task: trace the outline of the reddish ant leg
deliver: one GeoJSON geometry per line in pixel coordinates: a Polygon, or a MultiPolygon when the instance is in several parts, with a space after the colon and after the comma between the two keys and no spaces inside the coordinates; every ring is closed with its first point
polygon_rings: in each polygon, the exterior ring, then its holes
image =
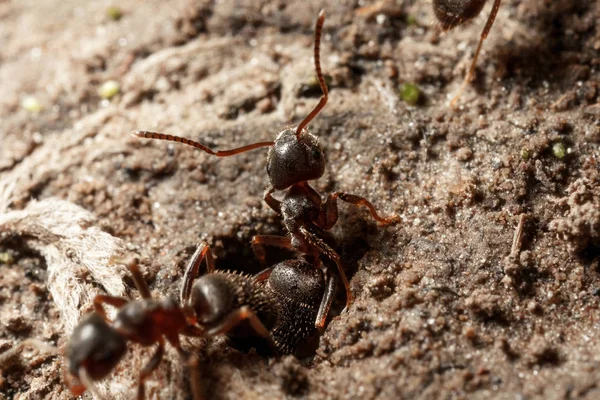
{"type": "Polygon", "coordinates": [[[273,267],[270,267],[260,272],[256,275],[254,276],[253,281],[253,282],[257,283],[262,282],[268,279],[270,276],[273,270],[273,267]]]}
{"type": "Polygon", "coordinates": [[[327,286],[322,298],[317,315],[315,322],[315,326],[322,334],[324,329],[328,313],[332,303],[334,297],[336,285],[336,279],[327,272],[327,286]]]}
{"type": "Polygon", "coordinates": [[[290,238],[285,236],[265,235],[257,235],[252,238],[251,245],[255,254],[256,258],[260,261],[261,265],[264,265],[266,261],[266,253],[264,249],[265,246],[271,246],[283,248],[290,250],[295,250],[293,246],[290,238]]]}
{"type": "Polygon", "coordinates": [[[208,331],[209,336],[221,334],[226,334],[243,321],[247,320],[250,324],[256,333],[267,340],[274,351],[276,351],[276,346],[275,346],[271,335],[269,331],[251,309],[247,306],[242,306],[242,307],[234,311],[230,314],[218,325],[208,331]]]}
{"type": "Polygon", "coordinates": [[[129,302],[128,300],[120,297],[99,294],[94,297],[93,301],[93,305],[95,310],[104,320],[109,321],[105,310],[103,304],[107,304],[112,306],[116,308],[120,308],[129,302]]]}
{"type": "Polygon", "coordinates": [[[206,242],[202,242],[198,247],[187,266],[184,275],[184,279],[180,295],[180,304],[185,307],[188,303],[194,281],[198,275],[199,267],[203,260],[206,260],[207,273],[211,273],[215,270],[214,261],[210,248],[206,242]]]}
{"type": "MultiPolygon", "coordinates": [[[[354,299],[353,295],[350,289],[350,286],[341,262],[340,256],[328,245],[319,237],[304,227],[300,227],[300,231],[309,243],[318,249],[323,254],[335,263],[338,269],[338,272],[341,278],[345,288],[347,297],[345,310],[349,309],[354,299]]],[[[323,298],[322,307],[324,307],[324,303],[332,304],[330,300],[326,300],[327,291],[323,298]]],[[[327,309],[320,311],[325,313],[320,317],[325,318],[329,309],[327,306],[327,309]]],[[[324,318],[322,323],[324,326],[324,318]]]]}
{"type": "Polygon", "coordinates": [[[164,355],[164,342],[161,337],[158,342],[158,346],[156,350],[151,358],[142,369],[139,376],[138,381],[138,391],[137,400],[143,400],[145,396],[145,389],[144,382],[159,365],[164,355]]]}
{"type": "Polygon", "coordinates": [[[344,202],[358,206],[363,206],[367,207],[372,217],[378,222],[383,225],[388,225],[399,221],[399,217],[396,215],[386,218],[380,216],[371,202],[362,197],[344,192],[335,192],[329,195],[322,207],[322,212],[319,221],[323,229],[327,230],[332,228],[336,222],[338,218],[337,200],[338,198],[344,202]]]}
{"type": "Polygon", "coordinates": [[[266,189],[263,196],[263,200],[267,203],[267,205],[279,215],[281,215],[281,201],[274,198],[272,195],[276,190],[271,186],[270,187],[266,189]]]}

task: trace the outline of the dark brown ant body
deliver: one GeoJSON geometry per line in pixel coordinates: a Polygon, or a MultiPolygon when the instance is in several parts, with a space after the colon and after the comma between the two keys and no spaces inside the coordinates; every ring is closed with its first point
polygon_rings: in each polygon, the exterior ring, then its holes
{"type": "MultiPolygon", "coordinates": [[[[240,332],[243,321],[248,321],[254,333],[266,339],[276,353],[289,354],[314,330],[314,323],[325,286],[322,272],[302,259],[284,261],[253,277],[237,273],[215,271],[210,248],[204,244],[199,246],[187,267],[182,287],[180,303],[168,297],[159,301],[151,298],[149,289],[138,268],[136,261],[129,263],[129,269],[142,298],[138,301],[100,294],[94,298],[94,311],[82,320],[74,330],[65,351],[70,376],[64,378],[73,395],[79,396],[87,389],[100,397],[94,382],[104,378],[111,372],[126,353],[128,342],[148,346],[157,345],[154,354],[142,369],[138,378],[137,399],[144,399],[144,382],[160,363],[164,354],[165,341],[170,343],[189,364],[194,373],[197,360],[182,349],[179,335],[196,337],[222,334],[235,335],[240,332]],[[105,303],[119,309],[115,318],[112,322],[106,317],[105,303]],[[206,259],[207,273],[197,278],[199,266],[206,259]],[[72,377],[82,383],[74,383],[72,377]]],[[[194,380],[200,379],[192,373],[192,385],[195,399],[202,398],[194,380]]]]}
{"type": "MultiPolygon", "coordinates": [[[[434,13],[444,31],[449,30],[470,20],[478,16],[481,12],[487,0],[433,0],[433,7],[434,13]]],[[[474,74],[475,67],[484,41],[487,37],[495,20],[498,10],[500,6],[501,0],[494,0],[494,2],[486,23],[482,31],[474,57],[467,74],[458,92],[450,103],[453,108],[456,101],[457,101],[474,74]]]]}
{"type": "MultiPolygon", "coordinates": [[[[279,133],[274,142],[261,142],[230,150],[215,151],[197,142],[181,137],[146,131],[135,131],[131,134],[140,138],[149,138],[184,143],[218,157],[226,157],[262,147],[270,147],[267,159],[267,171],[271,185],[265,190],[264,199],[273,210],[283,216],[283,220],[288,236],[259,235],[253,238],[252,243],[258,258],[265,260],[263,246],[275,246],[297,251],[306,256],[309,264],[321,266],[320,256],[324,255],[335,263],[345,288],[347,297],[346,308],[351,305],[353,298],[339,255],[324,241],[325,232],[334,226],[338,218],[337,199],[353,204],[367,207],[374,219],[383,224],[389,224],[396,221],[398,217],[384,218],[379,216],[371,203],[365,198],[343,192],[335,192],[329,195],[324,202],[319,194],[309,185],[307,181],[318,179],[325,173],[325,157],[317,137],[308,131],[307,125],[326,105],[328,98],[328,90],[320,67],[320,39],[325,16],[322,10],[317,18],[314,47],[314,60],[317,77],[323,94],[318,104],[306,118],[296,127],[288,127],[279,133]],[[274,199],[273,192],[287,190],[282,200],[274,199]]],[[[333,290],[328,289],[323,294],[315,324],[319,328],[323,328],[333,297],[333,290]]],[[[329,283],[328,288],[333,287],[333,283],[329,283]]]]}
{"type": "Polygon", "coordinates": [[[188,319],[191,323],[204,329],[208,335],[225,334],[232,336],[238,335],[243,330],[237,329],[243,321],[247,321],[254,332],[268,341],[275,352],[282,354],[292,353],[296,348],[314,329],[314,323],[325,287],[325,281],[321,270],[317,269],[302,258],[283,261],[253,277],[234,272],[216,271],[209,247],[204,244],[199,246],[187,267],[181,291],[181,301],[188,313],[188,319]],[[206,260],[207,273],[198,277],[199,267],[206,260]]]}

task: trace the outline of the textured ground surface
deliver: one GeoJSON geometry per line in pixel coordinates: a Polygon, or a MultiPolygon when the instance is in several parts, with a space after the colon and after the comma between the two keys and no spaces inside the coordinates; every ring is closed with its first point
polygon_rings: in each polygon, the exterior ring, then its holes
{"type": "MultiPolygon", "coordinates": [[[[453,111],[446,104],[461,83],[485,18],[441,36],[435,26],[430,1],[393,1],[373,15],[356,15],[361,1],[340,1],[328,6],[323,45],[323,69],[332,78],[330,103],[310,127],[320,137],[328,158],[325,176],[314,185],[323,193],[341,189],[370,198],[383,214],[399,213],[403,223],[380,229],[364,211],[342,205],[340,223],[333,229],[357,299],[348,313],[332,318],[312,358],[265,358],[232,350],[224,340],[185,343],[202,354],[202,383],[208,398],[410,399],[415,398],[600,398],[600,191],[599,184],[600,105],[600,2],[592,1],[505,0],[479,62],[475,82],[465,91],[459,110],[453,111]],[[405,82],[417,83],[424,95],[414,108],[398,99],[398,86],[405,82]],[[522,235],[514,239],[521,221],[522,235]]],[[[105,16],[109,1],[0,1],[0,212],[24,210],[34,199],[61,198],[90,212],[80,240],[97,228],[142,257],[144,273],[155,295],[176,295],[184,266],[200,239],[209,240],[218,258],[218,267],[257,271],[248,243],[253,234],[280,234],[279,218],[260,201],[267,182],[265,168],[266,151],[259,150],[228,159],[217,159],[183,146],[134,139],[127,134],[131,129],[150,129],[188,136],[218,149],[272,139],[284,125],[301,120],[318,100],[312,87],[312,27],[321,4],[317,1],[122,1],[123,18],[113,22],[105,16]],[[120,82],[122,92],[110,101],[100,99],[97,87],[110,79],[120,82]],[[43,107],[37,114],[22,109],[21,100],[33,95],[43,107]]],[[[65,310],[58,307],[54,273],[71,274],[90,297],[109,287],[82,267],[94,251],[72,253],[60,231],[51,236],[13,222],[0,232],[0,352],[29,337],[63,346],[70,332],[65,310]]],[[[61,380],[62,359],[27,350],[5,364],[0,379],[0,399],[70,398],[61,380]]],[[[172,351],[148,384],[152,398],[189,398],[178,357],[172,351]]],[[[134,351],[108,382],[114,396],[131,398],[131,375],[150,354],[134,351]]],[[[89,309],[89,297],[75,311],[89,309]]]]}

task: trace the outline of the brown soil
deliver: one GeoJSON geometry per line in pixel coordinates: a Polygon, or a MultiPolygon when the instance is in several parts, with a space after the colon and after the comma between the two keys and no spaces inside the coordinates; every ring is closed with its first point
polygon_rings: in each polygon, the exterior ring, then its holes
{"type": "MultiPolygon", "coordinates": [[[[600,1],[505,0],[480,59],[475,80],[463,95],[459,111],[446,104],[463,79],[490,4],[475,22],[440,36],[428,1],[398,1],[398,10],[370,18],[357,15],[358,1],[332,2],[328,5],[322,59],[324,72],[332,77],[330,103],[310,127],[320,138],[328,157],[326,175],[314,184],[323,193],[341,189],[371,199],[383,214],[399,213],[403,222],[393,227],[379,228],[363,210],[342,204],[340,221],[333,230],[357,300],[347,313],[332,317],[311,358],[266,357],[234,351],[223,338],[184,344],[202,354],[202,384],[208,398],[412,399],[455,398],[600,398],[600,263],[600,196],[598,160],[600,156],[600,1]],[[423,100],[412,108],[398,98],[398,86],[407,81],[419,85],[423,100]]],[[[313,26],[321,1],[129,1],[122,5],[123,18],[114,22],[105,15],[110,2],[50,1],[0,2],[0,117],[1,123],[0,183],[14,183],[8,209],[23,210],[35,199],[60,198],[85,208],[96,218],[92,225],[124,241],[129,252],[141,255],[144,273],[155,295],[176,295],[183,267],[201,238],[209,240],[218,258],[218,267],[256,272],[248,241],[254,234],[281,234],[280,219],[260,200],[267,181],[264,150],[220,160],[186,147],[131,138],[129,130],[148,129],[183,135],[221,149],[273,138],[284,125],[301,120],[316,102],[319,93],[311,87],[313,26]],[[121,83],[121,93],[109,101],[100,99],[97,87],[112,78],[121,83]],[[28,112],[19,105],[25,96],[35,96],[43,108],[39,113],[28,112]]],[[[29,337],[63,346],[70,333],[48,285],[48,258],[34,232],[6,228],[0,235],[0,352],[29,337]]],[[[1,367],[0,399],[70,398],[61,378],[62,358],[27,350],[1,367]]],[[[185,372],[173,351],[147,384],[152,398],[188,398],[185,372]]],[[[133,396],[128,386],[150,352],[134,350],[110,379],[113,396],[133,396]]],[[[76,270],[92,296],[102,291],[102,283],[76,270]]],[[[344,305],[341,291],[334,314],[344,305]]]]}

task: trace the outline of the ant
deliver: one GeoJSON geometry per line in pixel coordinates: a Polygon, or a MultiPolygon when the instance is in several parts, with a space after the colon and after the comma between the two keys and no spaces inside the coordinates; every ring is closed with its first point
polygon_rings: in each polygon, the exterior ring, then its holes
{"type": "MultiPolygon", "coordinates": [[[[433,9],[436,17],[440,23],[443,30],[447,31],[472,19],[478,16],[482,10],[487,0],[433,0],[433,9]]],[[[459,98],[469,82],[471,81],[482,45],[484,41],[487,37],[491,29],[500,6],[501,0],[494,0],[494,2],[486,23],[481,33],[474,57],[462,84],[457,93],[451,101],[450,105],[454,108],[456,102],[459,98]]]]}
{"type": "MultiPolygon", "coordinates": [[[[309,258],[312,265],[321,266],[320,256],[324,255],[336,264],[346,292],[346,310],[352,303],[354,299],[339,256],[325,241],[326,232],[334,226],[338,218],[337,199],[358,206],[365,206],[375,220],[384,225],[390,224],[399,220],[397,216],[386,218],[379,216],[374,207],[366,198],[340,191],[329,194],[324,203],[319,193],[309,185],[308,181],[320,178],[325,172],[325,160],[324,153],[317,137],[308,130],[307,126],[320,112],[325,106],[328,100],[328,89],[320,66],[320,42],[325,13],[321,9],[316,22],[314,48],[314,64],[322,95],[317,105],[296,127],[292,126],[285,127],[277,136],[275,141],[260,142],[229,150],[214,151],[202,144],[185,138],[161,133],[145,131],[134,131],[130,134],[136,137],[163,140],[182,143],[196,148],[217,157],[226,157],[263,147],[270,147],[267,157],[267,173],[271,184],[264,192],[263,199],[276,213],[283,216],[283,223],[288,236],[258,235],[252,239],[252,246],[259,260],[263,263],[265,258],[263,246],[274,246],[296,251],[309,258]],[[273,197],[273,192],[287,190],[281,201],[273,197]]],[[[315,322],[315,326],[320,329],[324,327],[326,318],[333,299],[333,290],[325,290],[315,322]]]]}
{"type": "MultiPolygon", "coordinates": [[[[195,326],[199,326],[210,336],[221,334],[243,337],[245,333],[240,323],[247,321],[254,332],[267,341],[274,352],[280,354],[291,354],[301,342],[308,337],[314,328],[314,321],[319,311],[318,306],[325,289],[325,282],[322,271],[313,267],[308,261],[302,258],[283,261],[253,276],[249,276],[241,273],[215,270],[214,260],[208,244],[203,243],[196,250],[186,269],[180,295],[181,303],[188,315],[188,321],[195,326]],[[206,264],[206,273],[198,277],[200,265],[204,260],[206,264]]],[[[330,285],[327,290],[333,292],[334,286],[330,285]]]]}
{"type": "Polygon", "coordinates": [[[302,340],[309,336],[318,310],[317,305],[325,288],[322,272],[302,259],[284,261],[252,277],[237,273],[215,271],[212,254],[207,244],[200,244],[186,268],[179,304],[173,298],[166,298],[159,301],[152,299],[149,289],[139,269],[137,260],[133,259],[128,266],[135,284],[142,298],[134,301],[108,295],[97,295],[93,301],[95,311],[83,319],[74,330],[65,351],[70,375],[64,378],[74,396],[79,396],[87,389],[100,398],[94,382],[107,376],[115,367],[127,351],[127,341],[145,346],[158,345],[151,358],[142,369],[138,378],[137,399],[143,399],[145,394],[144,382],[160,363],[164,354],[165,340],[171,344],[187,362],[193,373],[191,381],[195,399],[200,399],[198,383],[199,378],[196,374],[197,359],[182,348],[178,335],[202,337],[224,334],[236,334],[242,321],[248,321],[255,333],[266,339],[274,350],[281,354],[291,353],[302,340]],[[108,320],[104,304],[115,307],[119,310],[113,321],[108,320]],[[199,265],[206,259],[207,273],[197,279],[199,265]],[[77,378],[82,384],[73,383],[71,377],[77,378]]]}
{"type": "MultiPolygon", "coordinates": [[[[133,259],[127,264],[136,286],[142,297],[140,300],[128,300],[124,298],[107,295],[96,295],[93,301],[94,311],[87,315],[75,328],[66,347],[65,356],[68,362],[68,371],[70,375],[65,374],[64,380],[74,396],[80,396],[87,389],[98,397],[102,398],[95,386],[94,382],[104,378],[113,370],[127,351],[127,342],[136,343],[146,347],[158,344],[150,360],[144,366],[139,374],[138,381],[137,400],[143,399],[145,394],[144,382],[159,365],[164,355],[165,340],[171,344],[188,363],[193,373],[197,360],[182,348],[179,339],[180,333],[189,336],[204,336],[204,331],[188,323],[184,310],[173,298],[167,298],[157,301],[151,297],[150,290],[139,269],[137,260],[133,259]],[[113,322],[109,320],[104,308],[105,303],[119,309],[113,322]],[[80,382],[72,382],[76,379],[80,382]]],[[[195,400],[202,397],[197,393],[194,380],[191,381],[195,400]]]]}

